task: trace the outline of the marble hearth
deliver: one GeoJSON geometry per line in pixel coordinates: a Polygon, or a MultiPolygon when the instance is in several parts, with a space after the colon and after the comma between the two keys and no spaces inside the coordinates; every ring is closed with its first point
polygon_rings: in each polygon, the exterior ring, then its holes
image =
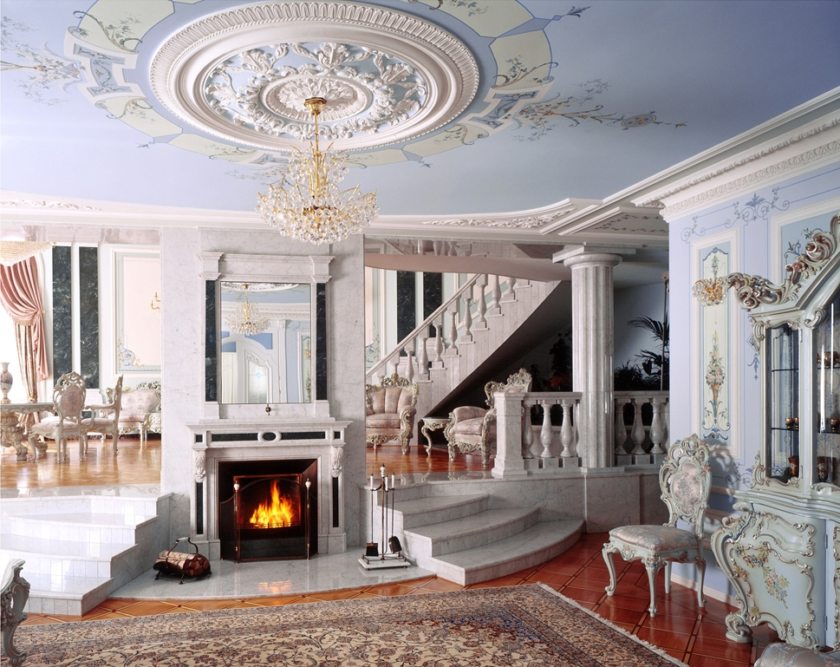
{"type": "Polygon", "coordinates": [[[343,466],[345,430],[352,422],[323,418],[290,420],[207,420],[188,426],[193,433],[194,483],[191,498],[191,526],[192,538],[211,559],[220,559],[219,493],[218,484],[220,464],[227,462],[299,460],[310,459],[317,462],[317,553],[324,554],[342,553],[346,550],[345,484],[343,466]]]}

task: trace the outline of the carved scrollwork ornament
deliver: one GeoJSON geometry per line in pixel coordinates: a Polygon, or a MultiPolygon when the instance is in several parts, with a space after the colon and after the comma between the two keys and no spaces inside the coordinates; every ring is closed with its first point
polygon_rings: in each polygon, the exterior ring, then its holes
{"type": "Polygon", "coordinates": [[[332,447],[331,455],[331,476],[334,478],[339,478],[343,470],[343,464],[344,452],[343,447],[332,447]]]}
{"type": "Polygon", "coordinates": [[[203,482],[206,477],[206,450],[194,450],[194,481],[197,483],[203,482]]]}
{"type": "Polygon", "coordinates": [[[807,328],[812,329],[820,323],[824,318],[826,313],[825,308],[821,307],[815,309],[812,311],[805,313],[801,319],[802,324],[807,328]]]}

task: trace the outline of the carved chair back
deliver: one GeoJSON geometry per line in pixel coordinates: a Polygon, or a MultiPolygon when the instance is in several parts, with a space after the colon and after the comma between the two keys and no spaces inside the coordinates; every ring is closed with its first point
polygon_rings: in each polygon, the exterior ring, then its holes
{"type": "Polygon", "coordinates": [[[391,375],[384,377],[378,385],[365,384],[366,414],[395,413],[401,412],[405,407],[416,407],[419,386],[406,378],[399,376],[396,372],[391,375]]]}
{"type": "Polygon", "coordinates": [[[53,401],[56,412],[61,422],[67,420],[73,422],[80,423],[82,410],[85,404],[86,390],[84,378],[78,373],[72,371],[60,376],[53,389],[53,401]]]}
{"type": "Polygon", "coordinates": [[[484,388],[486,397],[486,404],[491,410],[494,406],[494,398],[493,394],[499,392],[529,392],[532,384],[532,375],[525,369],[521,367],[518,371],[510,375],[505,382],[491,381],[486,383],[484,388]]]}
{"type": "Polygon", "coordinates": [[[675,526],[679,519],[691,524],[695,535],[703,537],[703,515],[707,507],[711,484],[710,453],[708,444],[695,435],[671,444],[665,461],[660,469],[659,478],[662,498],[669,510],[669,520],[665,525],[675,526]]]}

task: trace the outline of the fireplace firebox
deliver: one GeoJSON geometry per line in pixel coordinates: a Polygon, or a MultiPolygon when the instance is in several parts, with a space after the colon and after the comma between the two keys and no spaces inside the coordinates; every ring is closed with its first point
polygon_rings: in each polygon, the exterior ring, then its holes
{"type": "Polygon", "coordinates": [[[221,558],[236,561],[308,558],[317,552],[317,506],[318,500],[317,459],[295,459],[291,460],[249,461],[223,461],[219,463],[218,482],[218,508],[221,558]]]}

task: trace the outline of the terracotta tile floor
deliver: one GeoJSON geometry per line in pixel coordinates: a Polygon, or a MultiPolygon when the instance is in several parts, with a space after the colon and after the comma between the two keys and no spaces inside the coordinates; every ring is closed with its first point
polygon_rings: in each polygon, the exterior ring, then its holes
{"type": "MultiPolygon", "coordinates": [[[[705,610],[698,610],[694,592],[675,584],[669,597],[664,596],[661,578],[657,585],[659,614],[652,619],[647,612],[648,594],[646,573],[639,563],[624,563],[616,559],[619,580],[615,595],[609,599],[603,590],[609,576],[600,553],[606,534],[585,535],[570,551],[542,565],[470,587],[522,585],[537,582],[546,584],[635,635],[660,647],[674,657],[693,666],[734,667],[752,665],[768,643],[776,639],[775,633],[766,626],[755,628],[752,644],[737,644],[724,639],[724,618],[733,608],[713,599],[707,599],[705,610]]],[[[17,485],[47,487],[103,483],[103,476],[112,484],[158,482],[160,459],[160,441],[153,441],[142,452],[135,440],[123,438],[120,443],[119,466],[115,464],[108,445],[94,444],[95,454],[86,461],[77,461],[77,448],[70,446],[71,463],[59,465],[49,458],[37,465],[15,462],[13,452],[2,456],[2,487],[13,487],[17,485]]],[[[399,595],[413,595],[462,589],[457,585],[433,576],[410,581],[311,594],[226,600],[141,600],[109,599],[83,617],[83,621],[142,616],[163,613],[197,613],[212,609],[244,608],[399,595]]],[[[367,474],[376,474],[383,462],[391,474],[416,473],[485,474],[478,456],[463,457],[451,464],[445,449],[435,447],[430,458],[426,456],[425,449],[412,445],[409,455],[403,456],[395,445],[367,451],[367,474]]],[[[80,618],[31,614],[25,624],[40,624],[75,621],[80,618]]]]}

